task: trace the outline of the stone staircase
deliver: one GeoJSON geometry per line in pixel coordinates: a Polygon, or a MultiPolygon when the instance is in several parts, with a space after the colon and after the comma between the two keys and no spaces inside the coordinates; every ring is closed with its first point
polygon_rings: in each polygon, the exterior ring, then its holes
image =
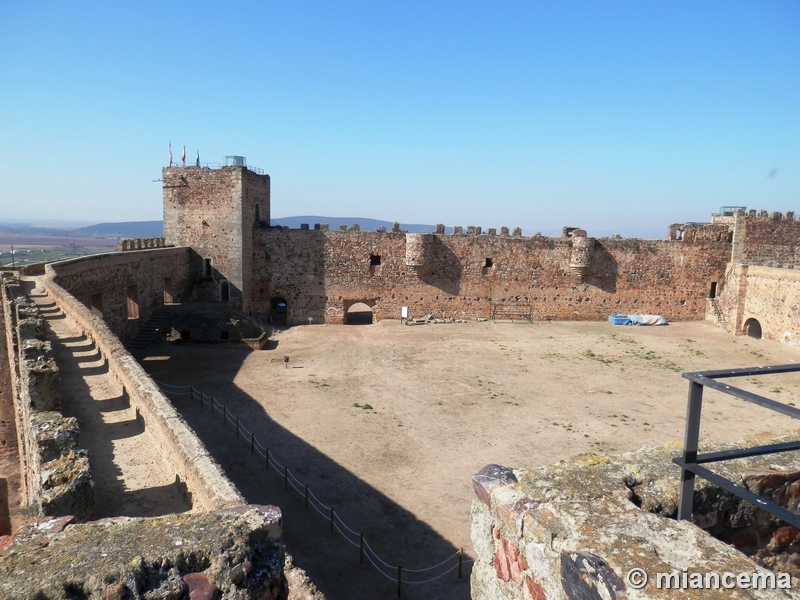
{"type": "Polygon", "coordinates": [[[163,339],[165,329],[169,320],[170,314],[170,310],[166,307],[162,306],[151,314],[150,318],[147,321],[139,330],[134,339],[129,342],[128,347],[135,349],[143,349],[155,344],[163,339]]]}
{"type": "Polygon", "coordinates": [[[709,300],[714,313],[715,321],[716,325],[728,333],[732,333],[731,332],[730,328],[719,306],[718,300],[715,298],[710,298],[709,300]]]}

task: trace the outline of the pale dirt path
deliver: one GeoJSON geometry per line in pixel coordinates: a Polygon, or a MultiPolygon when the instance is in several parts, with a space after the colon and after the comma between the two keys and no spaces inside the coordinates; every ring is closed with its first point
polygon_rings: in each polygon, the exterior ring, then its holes
{"type": "MultiPolygon", "coordinates": [[[[349,523],[364,531],[390,562],[411,565],[430,564],[454,549],[469,545],[469,507],[473,497],[470,477],[489,462],[530,469],[583,453],[617,453],[682,439],[688,383],[680,372],[794,362],[800,360],[800,352],[780,343],[731,336],[706,323],[679,323],[664,327],[615,327],[605,323],[500,324],[476,323],[403,327],[393,320],[367,326],[302,326],[280,332],[269,349],[259,352],[195,345],[163,345],[138,355],[155,378],[174,384],[192,383],[226,400],[231,410],[263,439],[269,440],[270,449],[349,523]],[[290,356],[289,368],[284,367],[282,357],[290,356]]],[[[176,398],[176,404],[249,500],[274,502],[288,510],[280,478],[267,478],[245,446],[219,425],[222,419],[176,398]]],[[[702,437],[731,442],[758,432],[797,429],[797,422],[709,391],[704,408],[702,437]]],[[[800,406],[800,374],[739,380],[738,385],[800,406]]],[[[287,543],[301,565],[330,593],[347,573],[335,572],[308,547],[301,552],[287,543]]],[[[301,512],[287,519],[287,540],[299,519],[315,523],[314,540],[325,540],[325,521],[301,512]]],[[[467,597],[468,592],[444,587],[435,593],[418,592],[420,598],[467,597]]],[[[332,594],[332,598],[370,598],[369,594],[332,594]]]]}
{"type": "Polygon", "coordinates": [[[62,414],[77,417],[80,427],[80,447],[88,450],[92,476],[95,483],[96,518],[116,516],[155,516],[191,510],[190,504],[174,481],[174,476],[156,451],[156,445],[137,418],[119,383],[110,375],[106,361],[101,357],[95,345],[83,335],[73,322],[65,316],[39,285],[36,277],[23,281],[25,291],[38,306],[46,320],[47,338],[52,344],[62,383],[62,414]]]}

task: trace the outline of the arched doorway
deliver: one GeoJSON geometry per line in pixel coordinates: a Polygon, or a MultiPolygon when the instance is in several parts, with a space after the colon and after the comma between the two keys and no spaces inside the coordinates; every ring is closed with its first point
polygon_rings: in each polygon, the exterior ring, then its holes
{"type": "Polygon", "coordinates": [[[758,320],[754,319],[748,319],[744,324],[746,335],[755,339],[762,339],[762,331],[761,326],[758,320]]]}
{"type": "Polygon", "coordinates": [[[367,325],[373,323],[373,312],[371,307],[364,302],[357,302],[350,306],[345,314],[345,323],[352,325],[367,325]]]}
{"type": "Polygon", "coordinates": [[[270,317],[270,323],[274,326],[286,326],[288,322],[287,320],[288,312],[288,305],[285,299],[280,297],[273,297],[270,301],[271,310],[270,317]]]}

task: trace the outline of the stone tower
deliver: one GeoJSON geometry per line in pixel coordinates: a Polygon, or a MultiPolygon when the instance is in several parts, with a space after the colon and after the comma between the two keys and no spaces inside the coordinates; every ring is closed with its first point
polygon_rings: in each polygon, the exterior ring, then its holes
{"type": "Polygon", "coordinates": [[[162,169],[164,222],[164,236],[167,244],[192,247],[203,261],[195,267],[200,274],[199,299],[229,302],[235,307],[245,312],[251,311],[252,285],[252,245],[254,228],[270,224],[270,177],[246,166],[242,158],[239,165],[218,168],[182,167],[171,167],[162,169]]]}

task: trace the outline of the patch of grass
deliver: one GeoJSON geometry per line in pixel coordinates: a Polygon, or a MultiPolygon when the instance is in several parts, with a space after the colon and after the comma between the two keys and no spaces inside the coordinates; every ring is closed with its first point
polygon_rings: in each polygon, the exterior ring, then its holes
{"type": "Polygon", "coordinates": [[[601,355],[595,353],[591,350],[587,350],[581,355],[590,359],[595,360],[603,364],[611,364],[617,361],[613,359],[609,359],[601,355]]]}
{"type": "Polygon", "coordinates": [[[556,352],[550,352],[552,353],[547,353],[540,355],[540,358],[548,360],[559,359],[568,359],[568,357],[560,353],[556,352]]]}
{"type": "Polygon", "coordinates": [[[749,352],[753,355],[759,358],[763,358],[764,356],[763,354],[757,351],[753,350],[754,351],[749,352]]]}
{"type": "Polygon", "coordinates": [[[374,410],[372,406],[369,404],[364,404],[362,405],[358,403],[353,403],[353,407],[360,408],[364,410],[374,410]]]}
{"type": "Polygon", "coordinates": [[[774,388],[770,391],[773,393],[781,393],[781,388],[774,388]]]}
{"type": "Polygon", "coordinates": [[[788,402],[787,405],[789,406],[793,406],[794,408],[795,404],[792,402],[788,402]]]}

